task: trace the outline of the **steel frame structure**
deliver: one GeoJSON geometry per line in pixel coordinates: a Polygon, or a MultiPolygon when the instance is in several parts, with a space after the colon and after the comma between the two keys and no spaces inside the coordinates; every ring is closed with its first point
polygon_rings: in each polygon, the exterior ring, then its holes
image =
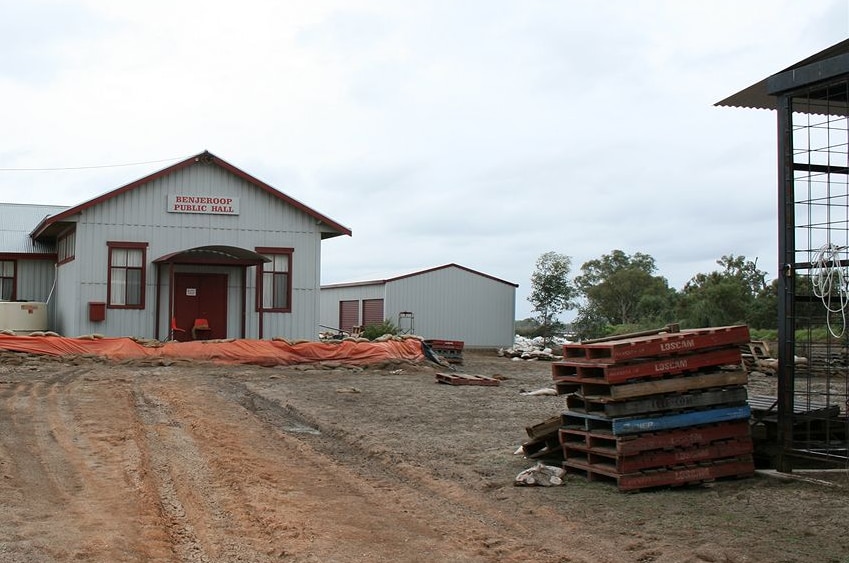
{"type": "Polygon", "coordinates": [[[780,471],[792,471],[802,458],[847,465],[847,402],[849,395],[849,243],[849,59],[845,55],[776,74],[767,80],[767,92],[777,98],[778,144],[779,265],[778,296],[778,371],[777,408],[779,453],[777,464],[780,471]]]}

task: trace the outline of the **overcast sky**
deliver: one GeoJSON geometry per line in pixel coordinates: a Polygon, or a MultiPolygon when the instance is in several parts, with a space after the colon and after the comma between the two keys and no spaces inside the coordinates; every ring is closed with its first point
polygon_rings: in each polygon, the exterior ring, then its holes
{"type": "Polygon", "coordinates": [[[704,2],[609,0],[605,2],[547,1],[332,1],[100,0],[0,0],[0,92],[3,104],[0,167],[0,201],[76,205],[206,149],[351,229],[354,235],[323,242],[322,283],[332,283],[385,278],[453,262],[517,284],[517,319],[532,315],[527,297],[536,259],[549,250],[571,256],[575,275],[583,263],[617,249],[650,254],[671,286],[680,289],[695,273],[712,271],[723,254],[745,255],[775,278],[777,244],[775,112],[713,107],[714,103],[849,36],[849,12],[846,1],[733,0],[704,2]],[[139,163],[133,166],[50,171],[10,171],[139,163]]]}

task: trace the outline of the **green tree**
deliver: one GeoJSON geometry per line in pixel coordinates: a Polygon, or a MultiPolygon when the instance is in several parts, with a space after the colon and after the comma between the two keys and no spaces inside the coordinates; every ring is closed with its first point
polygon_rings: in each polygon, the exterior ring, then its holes
{"type": "Polygon", "coordinates": [[[761,295],[760,307],[769,307],[769,294],[765,280],[766,273],[758,269],[755,261],[748,260],[743,256],[731,255],[723,256],[716,262],[723,270],[697,274],[684,286],[680,302],[679,312],[684,325],[690,327],[722,326],[734,324],[750,324],[757,318],[764,319],[765,313],[758,310],[758,299],[761,295]]]}
{"type": "Polygon", "coordinates": [[[575,278],[575,283],[587,301],[587,305],[581,312],[592,317],[577,323],[582,326],[600,326],[601,321],[611,325],[637,325],[649,323],[662,323],[670,321],[675,308],[676,291],[669,288],[667,280],[663,277],[654,275],[656,268],[654,258],[647,254],[639,253],[630,256],[620,250],[613,250],[611,253],[585,263],[581,267],[582,274],[575,278]]]}
{"type": "Polygon", "coordinates": [[[607,336],[613,333],[613,328],[592,304],[586,303],[578,307],[578,313],[572,325],[576,337],[581,340],[592,339],[607,336]]]}
{"type": "MultiPolygon", "coordinates": [[[[778,325],[778,279],[774,279],[771,283],[765,286],[762,290],[758,292],[753,304],[749,319],[750,326],[761,329],[777,329],[778,325]]],[[[801,303],[797,305],[797,313],[807,316],[806,312],[809,308],[809,304],[801,303]]],[[[797,289],[799,283],[797,280],[797,289]]]]}
{"type": "Polygon", "coordinates": [[[515,333],[521,336],[529,338],[535,337],[538,330],[539,330],[540,324],[538,320],[533,318],[525,318],[527,319],[517,320],[514,323],[514,329],[515,333]]]}
{"type": "Polygon", "coordinates": [[[567,310],[574,308],[575,288],[569,277],[571,269],[571,257],[556,252],[550,251],[543,254],[537,259],[535,269],[531,277],[531,292],[528,299],[532,306],[540,325],[539,334],[547,340],[559,330],[564,330],[564,324],[558,320],[558,315],[567,310]]]}

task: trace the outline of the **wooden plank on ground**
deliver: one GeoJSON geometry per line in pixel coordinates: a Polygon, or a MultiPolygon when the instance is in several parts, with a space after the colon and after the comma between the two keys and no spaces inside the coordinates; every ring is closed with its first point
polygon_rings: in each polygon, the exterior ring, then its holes
{"type": "Polygon", "coordinates": [[[486,376],[469,374],[455,373],[436,373],[436,379],[438,383],[443,383],[451,385],[466,385],[489,386],[496,386],[500,385],[500,380],[486,376]]]}

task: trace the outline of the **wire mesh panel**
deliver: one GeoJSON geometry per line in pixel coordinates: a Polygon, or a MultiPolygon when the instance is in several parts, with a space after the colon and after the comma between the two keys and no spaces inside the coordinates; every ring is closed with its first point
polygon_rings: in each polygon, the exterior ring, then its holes
{"type": "Polygon", "coordinates": [[[792,344],[780,360],[782,364],[779,386],[786,407],[779,414],[784,431],[783,446],[794,454],[831,461],[847,461],[847,401],[849,397],[849,271],[849,118],[847,114],[849,82],[844,78],[810,86],[787,97],[786,131],[778,142],[791,145],[778,148],[784,161],[784,213],[779,219],[785,238],[783,284],[785,305],[782,309],[780,334],[792,344]]]}

